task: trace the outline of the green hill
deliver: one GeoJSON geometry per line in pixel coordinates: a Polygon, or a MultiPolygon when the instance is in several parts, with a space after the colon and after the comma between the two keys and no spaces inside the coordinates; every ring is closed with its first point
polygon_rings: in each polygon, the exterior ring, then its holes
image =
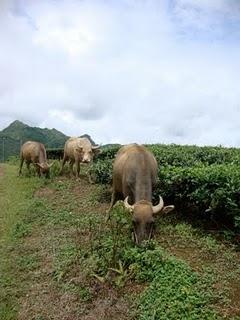
{"type": "Polygon", "coordinates": [[[10,156],[14,155],[18,155],[20,150],[20,146],[25,142],[29,140],[37,141],[42,143],[48,148],[63,148],[64,144],[68,137],[61,132],[55,129],[50,129],[46,128],[42,129],[37,127],[32,127],[25,124],[17,120],[13,122],[7,127],[0,132],[0,161],[6,160],[10,156]]]}
{"type": "MultiPolygon", "coordinates": [[[[59,149],[64,148],[65,141],[70,137],[61,132],[53,128],[53,129],[34,127],[25,124],[18,120],[17,120],[13,122],[7,127],[0,132],[0,162],[3,162],[11,156],[19,155],[21,145],[25,142],[29,140],[36,141],[43,143],[47,149],[59,149]]],[[[94,146],[96,144],[88,134],[84,134],[79,137],[87,137],[94,146]]]]}
{"type": "Polygon", "coordinates": [[[0,137],[5,137],[24,142],[28,140],[30,140],[37,141],[42,143],[48,148],[52,148],[63,147],[65,142],[68,137],[61,132],[55,129],[50,129],[46,128],[42,129],[37,127],[32,127],[25,124],[17,120],[16,120],[7,127],[0,132],[0,137]]]}

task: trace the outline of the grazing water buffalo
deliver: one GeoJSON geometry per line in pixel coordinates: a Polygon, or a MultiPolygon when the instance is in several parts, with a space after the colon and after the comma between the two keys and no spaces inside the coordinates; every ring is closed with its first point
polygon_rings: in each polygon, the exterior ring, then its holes
{"type": "Polygon", "coordinates": [[[98,153],[100,150],[99,151],[100,146],[92,146],[91,142],[86,138],[70,137],[66,142],[64,148],[64,155],[61,169],[60,174],[62,174],[64,165],[65,165],[66,161],[70,161],[70,167],[72,175],[74,175],[73,168],[74,162],[76,166],[76,177],[79,177],[80,169],[80,163],[90,163],[93,159],[94,155],[98,153]]]}
{"type": "Polygon", "coordinates": [[[169,212],[174,209],[174,205],[164,206],[163,199],[159,196],[160,201],[155,207],[152,203],[152,190],[157,178],[157,163],[152,153],[143,146],[135,144],[131,144],[122,147],[118,152],[113,167],[113,190],[110,208],[111,209],[117,200],[124,199],[124,205],[132,214],[133,227],[134,231],[134,238],[136,243],[139,244],[143,241],[151,238],[153,230],[153,223],[157,214],[169,212]]]}
{"type": "Polygon", "coordinates": [[[50,172],[50,168],[52,164],[50,166],[47,162],[46,150],[43,144],[38,142],[32,141],[26,141],[22,146],[20,152],[20,161],[19,176],[22,172],[22,168],[24,160],[25,161],[28,169],[28,171],[31,163],[35,165],[37,172],[39,176],[44,175],[48,178],[50,172]]]}

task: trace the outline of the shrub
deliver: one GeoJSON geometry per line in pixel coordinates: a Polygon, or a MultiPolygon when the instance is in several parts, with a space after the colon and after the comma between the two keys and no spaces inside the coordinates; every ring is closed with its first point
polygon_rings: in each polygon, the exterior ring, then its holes
{"type": "Polygon", "coordinates": [[[57,159],[59,160],[63,158],[64,150],[63,148],[53,148],[51,149],[47,149],[46,151],[48,160],[49,159],[57,159]]]}
{"type": "MultiPolygon", "coordinates": [[[[155,156],[159,165],[158,181],[154,193],[154,199],[160,193],[167,203],[174,203],[177,208],[183,211],[191,210],[200,213],[210,208],[209,212],[217,217],[228,217],[234,223],[236,227],[240,227],[240,174],[239,165],[240,153],[239,149],[233,148],[211,147],[181,146],[150,145],[148,146],[155,156]]],[[[90,171],[96,183],[109,184],[112,180],[112,157],[117,148],[113,148],[112,153],[108,151],[110,156],[95,162],[91,167],[90,171]]]]}
{"type": "Polygon", "coordinates": [[[102,160],[109,159],[113,159],[118,151],[120,149],[121,145],[116,145],[109,147],[105,147],[101,148],[101,152],[97,157],[97,159],[102,160]]]}
{"type": "MultiPolygon", "coordinates": [[[[187,166],[193,166],[203,164],[203,165],[220,164],[240,164],[240,150],[236,148],[212,147],[185,146],[177,145],[171,145],[156,144],[152,145],[145,145],[149,150],[153,152],[157,160],[159,165],[187,166]]],[[[97,159],[102,160],[113,159],[121,146],[117,144],[117,146],[103,148],[101,154],[98,155],[97,159]]]]}
{"type": "Polygon", "coordinates": [[[99,160],[92,164],[90,168],[89,173],[92,179],[95,183],[108,184],[110,184],[112,180],[112,168],[113,160],[108,158],[104,160],[99,160]]]}
{"type": "Polygon", "coordinates": [[[157,160],[159,165],[164,165],[182,166],[180,167],[187,166],[205,165],[218,164],[240,164],[240,150],[236,148],[210,147],[185,146],[175,145],[148,145],[147,147],[152,151],[155,156],[157,160]]]}
{"type": "Polygon", "coordinates": [[[235,224],[236,227],[240,227],[239,219],[240,215],[240,171],[238,165],[222,165],[214,164],[210,166],[183,168],[170,166],[159,169],[159,178],[155,193],[160,193],[164,198],[171,202],[174,202],[176,206],[184,210],[191,208],[195,211],[202,212],[209,208],[211,209],[216,216],[227,216],[231,218],[235,224]]]}

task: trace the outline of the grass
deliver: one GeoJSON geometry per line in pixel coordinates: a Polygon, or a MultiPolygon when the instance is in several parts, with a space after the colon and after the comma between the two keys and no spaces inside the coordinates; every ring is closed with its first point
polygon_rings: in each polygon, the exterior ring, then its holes
{"type": "Polygon", "coordinates": [[[138,319],[142,320],[159,319],[239,319],[240,312],[239,295],[240,256],[235,247],[227,242],[220,240],[174,215],[159,218],[155,240],[147,242],[143,248],[134,247],[131,237],[131,218],[120,203],[112,210],[110,223],[106,224],[106,210],[109,204],[109,191],[89,183],[83,171],[80,180],[54,176],[49,180],[35,178],[32,173],[18,178],[16,166],[4,165],[5,174],[0,176],[1,203],[3,208],[0,213],[1,226],[0,269],[1,273],[0,284],[0,320],[25,319],[60,319],[67,318],[78,319],[87,317],[101,319],[138,319]]]}
{"type": "Polygon", "coordinates": [[[31,225],[24,221],[34,201],[33,196],[33,192],[42,185],[42,181],[33,177],[30,181],[26,178],[16,178],[16,167],[12,166],[4,167],[4,171],[8,171],[0,177],[1,181],[0,186],[1,220],[0,235],[0,254],[1,258],[0,263],[0,273],[1,277],[0,284],[0,319],[6,320],[15,319],[17,314],[18,306],[17,301],[19,296],[25,289],[29,280],[22,272],[24,270],[33,268],[38,256],[26,253],[21,256],[21,242],[23,238],[29,236],[31,233],[31,225]]]}

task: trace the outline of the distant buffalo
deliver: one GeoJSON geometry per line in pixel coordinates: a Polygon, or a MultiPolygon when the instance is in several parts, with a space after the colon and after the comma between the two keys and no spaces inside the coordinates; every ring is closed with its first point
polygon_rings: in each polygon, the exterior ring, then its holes
{"type": "Polygon", "coordinates": [[[135,144],[131,144],[122,147],[118,152],[113,167],[113,190],[110,208],[111,209],[117,200],[124,200],[125,207],[131,212],[134,232],[134,239],[137,244],[141,244],[142,240],[147,240],[151,238],[153,231],[154,222],[156,215],[169,212],[174,209],[174,205],[164,206],[163,198],[159,195],[159,203],[155,207],[152,203],[152,190],[157,178],[157,174],[158,168],[156,160],[152,153],[143,146],[135,144]]]}
{"type": "Polygon", "coordinates": [[[74,175],[73,167],[74,163],[76,167],[76,177],[79,177],[80,171],[80,163],[90,163],[93,159],[94,155],[101,151],[99,146],[92,146],[92,145],[88,138],[84,138],[72,137],[66,141],[64,148],[64,155],[61,169],[60,173],[61,175],[63,171],[63,167],[68,160],[70,163],[71,174],[74,175]]]}
{"type": "Polygon", "coordinates": [[[19,175],[22,174],[22,169],[23,163],[25,160],[28,170],[30,169],[30,164],[32,163],[35,165],[37,172],[39,176],[43,175],[48,178],[49,178],[50,170],[51,165],[47,163],[46,149],[45,148],[43,144],[38,142],[32,141],[26,141],[22,146],[20,152],[20,162],[19,175]]]}

